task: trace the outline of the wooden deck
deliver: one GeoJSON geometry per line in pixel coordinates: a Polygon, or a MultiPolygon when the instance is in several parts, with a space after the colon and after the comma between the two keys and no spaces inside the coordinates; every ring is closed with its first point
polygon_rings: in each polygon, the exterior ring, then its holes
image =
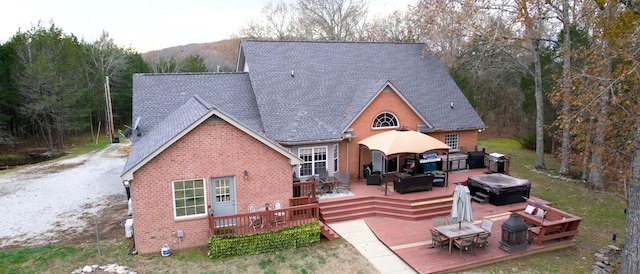
{"type": "MultiPolygon", "coordinates": [[[[501,225],[510,215],[512,211],[521,209],[526,206],[526,202],[500,206],[495,206],[488,203],[483,204],[472,202],[473,215],[476,225],[480,223],[483,218],[487,218],[493,221],[492,234],[489,238],[489,245],[485,247],[486,251],[481,249],[474,252],[464,251],[461,256],[456,248],[450,255],[446,249],[431,248],[431,236],[429,230],[434,226],[431,218],[426,216],[416,219],[409,216],[390,217],[385,214],[372,214],[359,218],[364,220],[379,240],[416,271],[420,273],[445,273],[466,270],[489,264],[515,259],[537,253],[570,247],[575,245],[575,240],[555,241],[548,241],[541,245],[528,245],[526,250],[510,254],[500,249],[501,225]]],[[[344,203],[361,200],[365,197],[391,199],[398,202],[402,200],[414,206],[418,206],[443,197],[452,197],[455,184],[465,182],[469,176],[484,174],[486,169],[474,169],[470,170],[449,172],[449,187],[436,187],[431,191],[401,194],[389,190],[385,196],[384,187],[366,185],[365,181],[352,181],[350,185],[351,196],[334,198],[320,199],[320,211],[323,215],[323,208],[337,201],[344,203]]],[[[549,203],[532,196],[531,199],[549,203]]],[[[433,214],[445,215],[449,213],[438,212],[433,214]]],[[[327,222],[330,227],[332,222],[327,222]]]]}

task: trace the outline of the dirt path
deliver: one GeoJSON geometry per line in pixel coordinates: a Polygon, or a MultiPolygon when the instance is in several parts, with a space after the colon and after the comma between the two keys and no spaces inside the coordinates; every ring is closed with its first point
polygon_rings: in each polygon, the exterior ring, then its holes
{"type": "Polygon", "coordinates": [[[128,144],[112,144],[100,151],[49,163],[30,165],[0,176],[0,207],[2,211],[0,225],[0,249],[7,249],[22,246],[32,246],[58,242],[67,243],[76,243],[96,240],[96,220],[99,224],[100,238],[104,239],[124,236],[124,229],[121,224],[127,216],[126,195],[119,176],[126,160],[126,154],[123,148],[128,144]]]}

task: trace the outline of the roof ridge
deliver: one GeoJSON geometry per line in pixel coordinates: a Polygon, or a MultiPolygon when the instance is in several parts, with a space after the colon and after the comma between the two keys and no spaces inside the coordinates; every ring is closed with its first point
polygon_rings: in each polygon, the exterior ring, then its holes
{"type": "Polygon", "coordinates": [[[275,40],[269,39],[265,40],[257,39],[244,39],[240,42],[271,42],[294,43],[324,43],[331,44],[329,43],[350,44],[382,44],[393,45],[402,44],[419,45],[421,44],[424,45],[428,44],[424,42],[401,42],[379,41],[346,41],[324,40],[275,40]]]}
{"type": "Polygon", "coordinates": [[[206,108],[206,109],[210,110],[214,107],[212,105],[197,94],[194,94],[193,98],[196,100],[206,108]]]}
{"type": "Polygon", "coordinates": [[[136,75],[149,76],[167,76],[186,75],[226,75],[237,74],[241,75],[244,74],[248,74],[248,72],[240,71],[241,72],[234,71],[232,72],[178,72],[160,73],[156,72],[150,73],[135,73],[136,75]]]}

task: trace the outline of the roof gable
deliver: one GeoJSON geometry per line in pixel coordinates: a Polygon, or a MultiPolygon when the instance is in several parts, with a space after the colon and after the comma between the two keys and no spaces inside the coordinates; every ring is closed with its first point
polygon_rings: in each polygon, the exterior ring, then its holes
{"type": "Polygon", "coordinates": [[[133,173],[203,122],[214,115],[229,123],[271,148],[279,152],[290,160],[291,165],[297,165],[301,163],[300,159],[279,145],[265,138],[240,122],[233,119],[228,115],[216,109],[198,95],[194,95],[193,97],[168,115],[147,133],[142,136],[137,138],[127,159],[121,177],[124,181],[133,179],[133,173]]]}

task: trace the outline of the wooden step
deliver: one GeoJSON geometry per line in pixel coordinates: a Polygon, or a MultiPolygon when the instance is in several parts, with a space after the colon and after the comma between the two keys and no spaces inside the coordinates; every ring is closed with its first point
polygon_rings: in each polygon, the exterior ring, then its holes
{"type": "Polygon", "coordinates": [[[328,226],[323,222],[320,222],[321,230],[321,234],[327,238],[329,240],[334,240],[339,238],[339,236],[328,226]]]}
{"type": "Polygon", "coordinates": [[[374,216],[380,216],[396,218],[408,220],[421,220],[430,219],[437,216],[450,215],[452,199],[449,194],[440,196],[428,198],[429,199],[422,198],[414,200],[409,200],[385,197],[362,197],[350,199],[345,199],[325,201],[320,202],[320,212],[321,220],[328,222],[335,222],[351,220],[374,216]]]}

